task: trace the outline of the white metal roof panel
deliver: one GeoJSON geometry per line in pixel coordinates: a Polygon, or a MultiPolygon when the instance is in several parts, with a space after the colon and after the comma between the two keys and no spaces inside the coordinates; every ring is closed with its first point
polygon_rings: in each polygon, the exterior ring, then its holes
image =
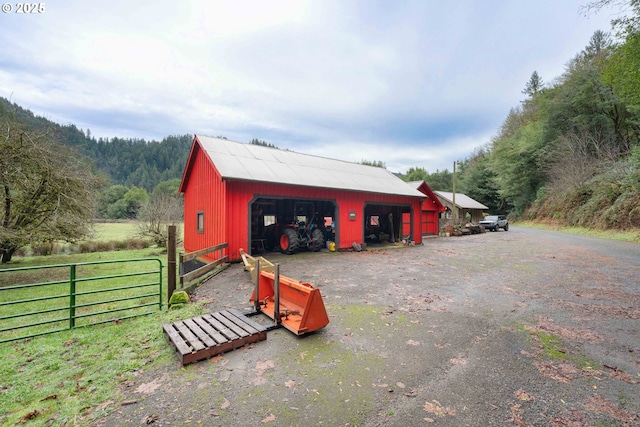
{"type": "MultiPolygon", "coordinates": [[[[489,209],[488,207],[467,196],[464,194],[456,192],[456,204],[459,208],[468,209],[476,209],[485,210],[489,209]]],[[[433,191],[436,195],[441,197],[451,203],[453,203],[453,192],[433,191]]]]}
{"type": "Polygon", "coordinates": [[[196,135],[202,146],[220,172],[223,178],[315,187],[327,188],[419,197],[425,197],[420,191],[409,186],[402,180],[383,168],[376,167],[267,147],[230,141],[225,139],[196,135]]]}

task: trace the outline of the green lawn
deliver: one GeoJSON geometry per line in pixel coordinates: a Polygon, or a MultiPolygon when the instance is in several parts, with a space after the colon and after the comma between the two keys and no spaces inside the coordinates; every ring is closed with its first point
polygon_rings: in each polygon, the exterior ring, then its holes
{"type": "MultiPolygon", "coordinates": [[[[118,407],[118,385],[132,378],[138,369],[158,363],[166,363],[176,357],[173,349],[167,342],[161,328],[163,324],[201,314],[201,308],[193,303],[179,310],[167,311],[166,306],[166,252],[153,248],[139,250],[48,256],[25,258],[8,266],[0,264],[0,281],[3,276],[2,270],[11,267],[96,261],[119,259],[156,257],[162,260],[163,267],[163,300],[166,307],[161,311],[152,306],[152,314],[135,318],[59,332],[27,339],[0,344],[0,425],[90,425],[93,418],[118,407]]],[[[46,270],[37,270],[20,279],[13,278],[6,286],[25,280],[30,281],[53,281],[58,276],[65,278],[66,272],[51,273],[46,270]]],[[[113,264],[119,266],[115,272],[103,265],[88,267],[93,270],[81,274],[115,274],[126,273],[129,267],[125,264],[113,264]]],[[[106,286],[114,286],[119,279],[108,280],[106,286]]],[[[45,308],[50,302],[44,301],[35,307],[45,308]]],[[[28,299],[36,294],[22,290],[28,299]]],[[[121,228],[117,227],[105,227],[109,229],[121,228]]]]}
{"type": "Polygon", "coordinates": [[[70,323],[71,276],[75,278],[74,284],[76,326],[87,325],[159,310],[159,293],[166,304],[166,278],[163,276],[163,293],[159,285],[160,273],[166,276],[166,269],[158,270],[167,261],[158,250],[141,250],[25,258],[18,264],[4,265],[0,270],[0,299],[2,315],[0,326],[0,341],[35,335],[68,328],[70,323]]]}

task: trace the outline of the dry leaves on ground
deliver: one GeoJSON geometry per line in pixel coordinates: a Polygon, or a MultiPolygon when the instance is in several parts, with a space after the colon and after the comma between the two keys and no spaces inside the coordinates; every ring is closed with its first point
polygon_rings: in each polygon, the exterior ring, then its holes
{"type": "Polygon", "coordinates": [[[635,421],[637,421],[634,416],[625,411],[620,409],[614,405],[611,401],[599,395],[595,395],[590,397],[588,402],[584,405],[587,410],[598,413],[606,413],[616,420],[626,423],[632,423],[635,421]]]}
{"type": "Polygon", "coordinates": [[[441,403],[436,400],[432,400],[431,402],[427,401],[424,405],[423,409],[427,412],[439,417],[451,416],[455,416],[456,414],[454,410],[448,407],[443,406],[441,403]]]}

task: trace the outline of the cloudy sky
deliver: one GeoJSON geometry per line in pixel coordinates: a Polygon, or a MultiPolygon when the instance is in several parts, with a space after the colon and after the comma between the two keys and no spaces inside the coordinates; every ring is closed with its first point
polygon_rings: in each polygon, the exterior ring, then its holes
{"type": "Polygon", "coordinates": [[[383,161],[392,172],[404,172],[413,165],[432,171],[448,168],[491,140],[511,108],[525,98],[521,91],[535,69],[547,84],[562,74],[566,63],[586,46],[595,30],[609,31],[613,12],[607,9],[585,17],[580,8],[590,0],[418,0],[414,1],[350,0],[269,0],[253,1],[233,0],[149,1],[95,0],[91,1],[45,1],[43,13],[16,14],[17,2],[4,3],[0,19],[0,95],[53,121],[90,130],[95,137],[129,137],[161,140],[166,135],[187,134],[222,135],[242,143],[257,138],[287,149],[351,161],[383,161]]]}

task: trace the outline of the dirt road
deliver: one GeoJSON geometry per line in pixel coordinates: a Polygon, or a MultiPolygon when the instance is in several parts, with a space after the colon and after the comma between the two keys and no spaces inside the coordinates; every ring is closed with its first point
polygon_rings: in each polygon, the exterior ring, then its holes
{"type": "MultiPolygon", "coordinates": [[[[269,260],[281,263],[281,274],[309,282],[321,290],[331,323],[321,331],[299,339],[285,330],[270,331],[266,341],[182,368],[178,363],[144,372],[134,386],[122,391],[122,398],[136,400],[96,424],[115,425],[299,426],[628,426],[640,424],[640,245],[513,227],[507,231],[465,237],[427,239],[423,246],[372,250],[358,253],[299,254],[294,256],[268,255],[269,260]]],[[[249,309],[250,275],[239,265],[234,265],[196,290],[195,299],[206,302],[212,311],[228,308],[249,309]]]]}

